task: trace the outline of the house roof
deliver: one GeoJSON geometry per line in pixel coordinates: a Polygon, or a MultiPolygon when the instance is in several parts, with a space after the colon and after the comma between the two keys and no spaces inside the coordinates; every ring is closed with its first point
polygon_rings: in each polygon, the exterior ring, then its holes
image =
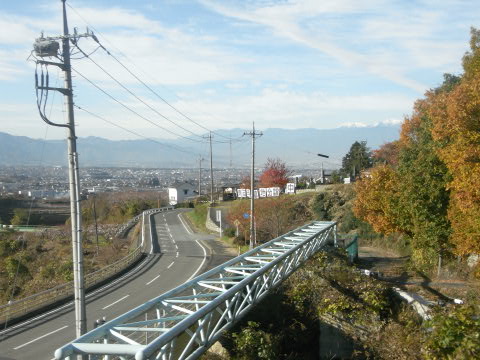
{"type": "Polygon", "coordinates": [[[196,188],[196,186],[188,182],[179,182],[177,181],[168,186],[171,188],[182,189],[186,187],[191,188],[196,188]]]}

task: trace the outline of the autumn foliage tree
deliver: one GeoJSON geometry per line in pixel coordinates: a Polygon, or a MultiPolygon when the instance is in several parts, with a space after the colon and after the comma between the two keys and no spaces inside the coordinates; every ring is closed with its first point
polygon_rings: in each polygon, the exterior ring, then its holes
{"type": "Polygon", "coordinates": [[[261,175],[259,180],[260,186],[265,187],[278,187],[283,188],[288,182],[288,177],[291,172],[286,165],[287,164],[278,158],[268,158],[268,159],[264,167],[263,173],[261,175]]]}
{"type": "Polygon", "coordinates": [[[438,94],[430,111],[434,124],[432,134],[436,141],[440,144],[439,155],[446,165],[453,176],[448,184],[451,194],[448,216],[452,226],[452,233],[451,240],[455,245],[458,254],[463,255],[474,253],[480,253],[480,31],[472,28],[471,32],[470,51],[463,58],[464,73],[457,86],[449,92],[442,92],[438,94]]]}
{"type": "Polygon", "coordinates": [[[397,140],[383,144],[380,148],[373,151],[372,154],[373,162],[377,164],[386,164],[394,166],[398,165],[398,161],[400,149],[400,141],[397,140]]]}
{"type": "Polygon", "coordinates": [[[370,223],[375,230],[383,233],[400,232],[410,237],[415,263],[432,264],[438,255],[480,253],[480,30],[472,29],[470,50],[463,58],[464,75],[460,76],[445,75],[443,85],[427,92],[424,98],[416,101],[412,115],[403,120],[400,141],[384,146],[374,154],[378,164],[371,172],[371,177],[365,178],[356,184],[357,197],[354,207],[355,216],[370,223]]]}

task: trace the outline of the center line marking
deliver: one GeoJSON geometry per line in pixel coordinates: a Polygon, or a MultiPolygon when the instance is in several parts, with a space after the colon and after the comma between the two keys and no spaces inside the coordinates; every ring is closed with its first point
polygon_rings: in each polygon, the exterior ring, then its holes
{"type": "Polygon", "coordinates": [[[60,328],[43,335],[28,342],[18,346],[12,349],[17,350],[32,343],[41,339],[45,337],[60,331],[68,327],[68,325],[67,325],[60,328]]]}
{"type": "Polygon", "coordinates": [[[150,284],[160,277],[160,275],[157,276],[150,281],[145,284],[148,285],[150,284]]]}
{"type": "Polygon", "coordinates": [[[129,297],[128,293],[127,295],[110,304],[102,308],[102,310],[104,310],[114,305],[128,297],[129,297]]]}
{"type": "Polygon", "coordinates": [[[174,264],[174,260],[167,268],[168,269],[174,264]]]}

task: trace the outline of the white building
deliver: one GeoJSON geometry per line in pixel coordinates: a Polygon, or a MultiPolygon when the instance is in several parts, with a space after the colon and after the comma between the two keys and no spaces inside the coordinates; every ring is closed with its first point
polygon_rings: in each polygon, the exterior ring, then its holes
{"type": "Polygon", "coordinates": [[[197,192],[195,190],[195,186],[189,183],[185,182],[181,183],[177,182],[168,187],[168,196],[170,205],[175,205],[193,197],[197,196],[197,192]]]}

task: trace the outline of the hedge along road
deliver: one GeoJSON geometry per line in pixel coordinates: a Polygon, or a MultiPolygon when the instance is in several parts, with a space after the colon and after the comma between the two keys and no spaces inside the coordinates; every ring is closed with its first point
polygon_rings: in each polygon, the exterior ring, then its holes
{"type": "MultiPolygon", "coordinates": [[[[156,231],[152,233],[152,241],[147,249],[149,253],[148,257],[137,266],[125,275],[103,287],[87,294],[87,329],[92,330],[96,319],[100,319],[105,316],[107,320],[112,319],[164,292],[181,284],[218,263],[223,262],[232,256],[226,255],[215,249],[220,247],[211,235],[194,234],[180,213],[185,210],[174,210],[154,215],[152,223],[156,231]]],[[[75,318],[73,308],[73,302],[65,305],[0,332],[0,353],[1,359],[52,359],[54,350],[75,338],[75,318]]]]}

